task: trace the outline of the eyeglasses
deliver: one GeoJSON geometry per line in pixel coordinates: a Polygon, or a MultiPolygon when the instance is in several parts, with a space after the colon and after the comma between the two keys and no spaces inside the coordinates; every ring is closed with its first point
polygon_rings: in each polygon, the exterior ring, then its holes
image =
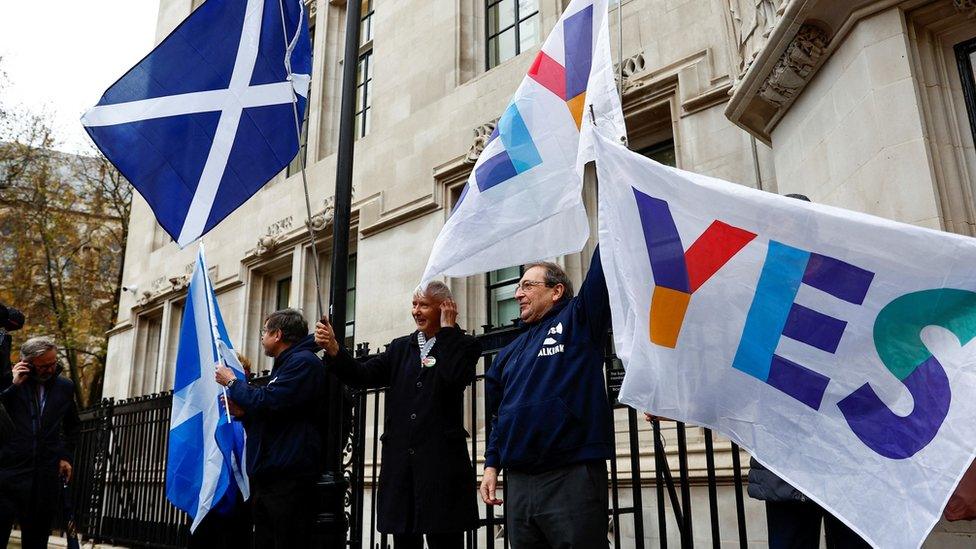
{"type": "Polygon", "coordinates": [[[535,286],[550,286],[546,282],[542,281],[525,280],[521,282],[516,286],[524,292],[530,291],[528,290],[535,286]]]}

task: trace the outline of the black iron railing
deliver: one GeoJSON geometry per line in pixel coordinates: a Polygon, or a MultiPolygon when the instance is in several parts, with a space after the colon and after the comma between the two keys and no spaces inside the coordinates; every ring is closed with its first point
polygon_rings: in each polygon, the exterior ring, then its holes
{"type": "MultiPolygon", "coordinates": [[[[616,417],[625,416],[626,432],[614,432],[614,446],[618,454],[609,462],[610,506],[608,513],[614,547],[645,548],[645,535],[643,489],[653,488],[655,497],[657,537],[660,548],[667,548],[669,541],[677,541],[682,548],[694,547],[696,540],[692,517],[702,515],[693,503],[692,486],[705,487],[709,528],[703,537],[700,531],[697,540],[717,548],[723,542],[736,541],[742,549],[747,546],[744,494],[740,450],[734,443],[723,442],[724,451],[716,452],[716,442],[710,429],[701,429],[699,435],[702,447],[694,449],[705,460],[704,471],[693,469],[689,461],[688,425],[668,420],[654,420],[648,428],[639,412],[615,401],[624,371],[608,340],[605,362],[608,395],[616,417]],[[735,505],[724,505],[719,495],[719,487],[733,490],[735,505]],[[641,456],[653,456],[653,474],[645,478],[641,456]],[[735,532],[728,538],[723,538],[721,526],[734,516],[735,532]],[[632,539],[622,539],[623,526],[633,529],[632,539]],[[717,454],[732,462],[724,467],[716,463],[717,454]],[[627,437],[622,450],[617,438],[621,436],[627,437]],[[674,437],[675,446],[670,449],[667,439],[674,437]],[[669,528],[677,534],[669,537],[669,528]],[[677,471],[671,469],[676,459],[677,471]]],[[[353,461],[353,484],[365,490],[378,486],[382,410],[384,410],[385,388],[351,392],[353,403],[354,431],[359,442],[353,461]],[[364,461],[367,448],[369,459],[364,461]]],[[[484,376],[496,354],[519,334],[513,326],[479,334],[483,350],[482,364],[467,393],[467,424],[471,433],[470,454],[478,471],[485,442],[490,434],[490,424],[485,421],[484,376]]],[[[504,528],[503,508],[484,506],[479,528],[466,534],[467,549],[509,547],[504,528]]],[[[376,529],[376,493],[371,493],[369,509],[352,509],[351,516],[369,516],[367,525],[360,521],[351,522],[350,548],[386,549],[392,546],[391,539],[376,529]]],[[[361,345],[357,352],[362,357],[368,355],[369,348],[361,345]]],[[[472,498],[477,487],[472,484],[472,498]]],[[[504,487],[504,471],[500,480],[504,487]]]]}
{"type": "MultiPolygon", "coordinates": [[[[623,371],[608,342],[605,363],[608,397],[613,407],[617,425],[614,434],[615,459],[609,462],[611,540],[615,547],[645,548],[646,539],[657,539],[661,548],[677,543],[681,548],[734,542],[744,549],[747,545],[743,481],[739,449],[734,443],[716,441],[710,431],[666,420],[654,421],[649,427],[638,412],[615,401],[623,371]],[[645,525],[646,491],[652,492],[656,519],[645,525]],[[696,540],[693,517],[703,518],[706,512],[710,528],[699,528],[696,540]],[[695,505],[691,488],[704,489],[706,504],[695,505]],[[719,495],[720,488],[734,491],[734,505],[719,495]],[[734,531],[723,534],[721,526],[734,517],[734,531]],[[689,436],[695,439],[693,448],[689,450],[689,436]]],[[[136,547],[185,547],[190,542],[188,517],[169,503],[165,496],[165,469],[172,396],[171,392],[120,401],[107,400],[81,413],[82,429],[76,454],[73,493],[77,526],[87,540],[136,547]]],[[[391,539],[377,531],[375,490],[381,465],[379,439],[382,434],[385,388],[344,392],[345,401],[339,418],[324,418],[323,431],[338,429],[345,442],[341,464],[346,483],[345,518],[348,525],[347,548],[390,548],[391,539]]],[[[484,350],[478,373],[468,392],[466,403],[471,455],[478,471],[490,425],[485,423],[484,375],[498,351],[518,334],[513,327],[488,331],[478,336],[484,350]]],[[[503,508],[484,507],[478,528],[465,535],[468,549],[508,547],[504,526],[503,508]]],[[[369,346],[359,345],[356,355],[362,359],[368,358],[369,346]]],[[[319,522],[332,521],[323,508],[319,522]]],[[[472,497],[476,497],[476,484],[471,484],[472,497]]],[[[262,384],[266,377],[251,381],[262,384]]]]}

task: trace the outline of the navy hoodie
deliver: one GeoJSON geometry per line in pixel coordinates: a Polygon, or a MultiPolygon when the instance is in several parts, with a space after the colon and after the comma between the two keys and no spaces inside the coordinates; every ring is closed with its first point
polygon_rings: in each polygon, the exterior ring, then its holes
{"type": "Polygon", "coordinates": [[[605,340],[610,321],[609,299],[598,248],[593,257],[588,274],[577,296],[567,302],[557,304],[538,322],[524,325],[522,334],[500,351],[486,375],[486,395],[492,427],[485,453],[485,467],[506,468],[532,473],[550,470],[569,464],[608,459],[612,456],[611,413],[605,388],[603,361],[605,340]]]}
{"type": "Polygon", "coordinates": [[[318,404],[323,394],[325,383],[325,367],[315,353],[318,349],[311,334],[281,353],[275,359],[269,383],[262,387],[250,386],[243,382],[235,382],[228,390],[228,397],[246,411],[242,418],[247,436],[246,448],[248,473],[252,480],[262,481],[290,478],[312,477],[317,474],[321,466],[322,439],[318,424],[318,404]]]}

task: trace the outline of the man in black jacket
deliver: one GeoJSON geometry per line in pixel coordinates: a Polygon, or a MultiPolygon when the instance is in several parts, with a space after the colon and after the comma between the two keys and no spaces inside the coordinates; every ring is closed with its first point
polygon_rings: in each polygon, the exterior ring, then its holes
{"type": "Polygon", "coordinates": [[[315,353],[318,349],[308,330],[307,322],[297,310],[285,309],[268,315],[260,334],[265,354],[275,360],[267,386],[257,387],[236,381],[233,371],[224,366],[216,370],[216,381],[227,388],[230,413],[243,421],[247,436],[247,461],[254,521],[254,546],[289,548],[310,546],[315,514],[314,490],[321,465],[322,443],[316,420],[317,402],[323,397],[325,369],[315,353]]]}
{"type": "Polygon", "coordinates": [[[0,449],[0,548],[7,545],[13,522],[18,521],[22,532],[22,546],[27,549],[46,547],[52,521],[61,500],[59,496],[60,481],[71,481],[73,455],[79,429],[79,423],[72,382],[59,376],[57,347],[50,338],[32,338],[21,346],[21,360],[11,368],[11,384],[0,392],[0,400],[15,426],[12,436],[0,449]]]}
{"type": "Polygon", "coordinates": [[[417,330],[393,340],[384,352],[362,363],[354,359],[347,350],[339,346],[330,324],[324,319],[316,325],[315,340],[326,352],[325,360],[331,372],[344,383],[356,387],[387,387],[385,404],[386,418],[382,440],[382,462],[377,499],[378,531],[392,534],[395,549],[423,549],[425,537],[428,549],[463,549],[465,531],[477,529],[478,513],[474,495],[475,473],[467,448],[467,432],[464,427],[464,392],[473,380],[481,350],[479,342],[456,326],[457,308],[447,285],[434,281],[413,296],[412,314],[417,330]]]}

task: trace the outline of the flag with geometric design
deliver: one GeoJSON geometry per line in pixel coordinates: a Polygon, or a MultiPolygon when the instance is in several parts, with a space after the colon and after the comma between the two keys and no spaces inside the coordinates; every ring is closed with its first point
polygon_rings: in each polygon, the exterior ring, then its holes
{"type": "Polygon", "coordinates": [[[617,140],[626,134],[610,56],[606,0],[572,0],[535,57],[528,72],[496,124],[450,216],[434,244],[421,284],[439,276],[466,276],[581,250],[589,234],[589,226],[581,198],[583,165],[592,158],[589,136],[597,130],[617,140]]]}

